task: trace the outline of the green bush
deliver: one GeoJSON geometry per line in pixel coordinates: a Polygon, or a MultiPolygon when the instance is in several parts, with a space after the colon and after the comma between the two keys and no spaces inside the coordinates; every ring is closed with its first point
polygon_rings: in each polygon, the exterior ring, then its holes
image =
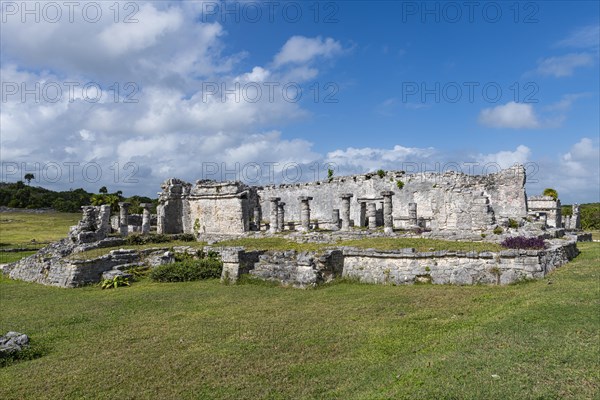
{"type": "Polygon", "coordinates": [[[105,279],[100,282],[100,285],[101,289],[111,289],[123,286],[130,286],[130,284],[129,279],[122,276],[116,276],[110,279],[105,279]]]}
{"type": "Polygon", "coordinates": [[[558,199],[558,194],[556,190],[551,188],[546,188],[545,190],[544,188],[543,195],[545,196],[549,196],[556,200],[558,199]]]}
{"type": "Polygon", "coordinates": [[[157,267],[152,270],[149,275],[152,280],[158,282],[176,282],[191,281],[215,278],[220,278],[223,266],[221,261],[215,258],[206,258],[198,260],[186,260],[169,264],[165,264],[157,267]]]}
{"type": "Polygon", "coordinates": [[[385,171],[381,169],[380,168],[377,172],[377,175],[381,178],[383,178],[385,175],[385,171]]]}
{"type": "Polygon", "coordinates": [[[398,189],[402,189],[404,186],[404,182],[400,180],[398,180],[397,179],[396,184],[398,188],[398,189]]]}
{"type": "MultiPolygon", "coordinates": [[[[152,234],[148,235],[134,234],[128,235],[125,240],[125,243],[129,245],[139,245],[151,243],[164,243],[169,242],[172,240],[178,240],[177,238],[173,238],[163,234],[152,234]]],[[[188,233],[187,235],[191,236],[193,240],[195,240],[194,236],[188,233]]],[[[185,239],[179,238],[179,240],[184,240],[189,241],[185,239]]],[[[186,234],[181,234],[182,237],[186,235],[186,234]]]]}
{"type": "Polygon", "coordinates": [[[498,235],[503,233],[503,231],[502,227],[498,226],[497,225],[493,231],[494,234],[498,235]]]}
{"type": "Polygon", "coordinates": [[[516,220],[512,219],[509,219],[508,223],[508,227],[514,229],[519,228],[519,224],[516,220]]]}

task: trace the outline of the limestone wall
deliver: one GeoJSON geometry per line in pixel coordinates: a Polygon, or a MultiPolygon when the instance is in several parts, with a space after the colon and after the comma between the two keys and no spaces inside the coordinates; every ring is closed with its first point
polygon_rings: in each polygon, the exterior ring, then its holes
{"type": "Polygon", "coordinates": [[[255,191],[240,182],[229,182],[199,181],[194,185],[175,179],[170,179],[162,185],[163,192],[160,193],[157,211],[157,233],[241,233],[249,230],[250,215],[254,207],[255,191]]]}
{"type": "Polygon", "coordinates": [[[10,278],[52,286],[65,287],[78,287],[86,284],[99,282],[103,272],[110,270],[116,266],[139,261],[140,256],[136,253],[113,250],[107,255],[90,260],[72,260],[62,257],[53,250],[52,246],[57,248],[60,246],[65,247],[65,242],[58,242],[35,254],[13,264],[7,274],[10,278]]]}
{"type": "Polygon", "coordinates": [[[524,279],[540,279],[551,271],[569,261],[578,254],[575,241],[558,240],[553,242],[552,247],[546,250],[505,250],[498,253],[484,252],[450,252],[446,251],[427,253],[416,253],[409,250],[394,252],[381,252],[353,249],[344,251],[344,277],[355,278],[363,282],[376,283],[402,284],[429,281],[435,284],[458,284],[462,285],[481,284],[508,284],[524,279]]]}
{"type": "Polygon", "coordinates": [[[525,169],[520,166],[484,176],[474,176],[451,172],[445,174],[425,173],[410,175],[399,172],[387,172],[383,179],[374,173],[344,177],[334,177],[331,182],[325,181],[264,187],[258,189],[263,218],[268,220],[270,213],[269,197],[280,197],[286,204],[286,221],[300,222],[300,207],[299,196],[311,196],[311,219],[317,219],[321,222],[330,222],[333,209],[341,209],[341,194],[352,193],[351,206],[351,218],[356,226],[360,224],[360,201],[375,202],[380,210],[383,199],[380,193],[385,190],[392,190],[395,194],[392,199],[394,223],[396,227],[402,227],[408,216],[408,203],[417,203],[417,216],[433,229],[478,230],[489,228],[497,218],[518,218],[527,216],[527,209],[525,189],[525,169]],[[403,189],[399,189],[397,185],[398,180],[404,183],[403,189]]]}
{"type": "Polygon", "coordinates": [[[309,252],[281,251],[266,252],[260,255],[257,262],[252,266],[244,264],[242,273],[240,268],[244,252],[241,248],[235,248],[234,257],[226,257],[223,252],[224,272],[229,279],[248,273],[261,279],[276,281],[282,284],[302,288],[310,287],[341,276],[368,283],[383,284],[411,284],[419,282],[423,283],[468,285],[477,284],[507,284],[526,279],[539,279],[575,257],[579,252],[576,246],[576,237],[568,239],[557,239],[548,241],[549,248],[542,250],[506,250],[495,253],[491,252],[455,252],[449,251],[427,252],[416,252],[412,249],[404,249],[396,251],[378,251],[370,249],[345,248],[341,250],[329,250],[322,253],[309,252]]]}
{"type": "Polygon", "coordinates": [[[527,202],[529,213],[534,215],[541,213],[545,214],[546,218],[546,224],[551,227],[558,228],[562,227],[561,205],[560,200],[556,200],[550,196],[532,196],[527,199],[527,202]]]}

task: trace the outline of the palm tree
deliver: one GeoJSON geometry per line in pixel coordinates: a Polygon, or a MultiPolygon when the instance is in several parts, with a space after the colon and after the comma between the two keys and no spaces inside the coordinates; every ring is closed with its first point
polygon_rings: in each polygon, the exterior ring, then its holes
{"type": "Polygon", "coordinates": [[[28,173],[24,175],[24,178],[28,183],[29,186],[31,180],[36,178],[35,177],[34,174],[30,173],[28,173]]]}

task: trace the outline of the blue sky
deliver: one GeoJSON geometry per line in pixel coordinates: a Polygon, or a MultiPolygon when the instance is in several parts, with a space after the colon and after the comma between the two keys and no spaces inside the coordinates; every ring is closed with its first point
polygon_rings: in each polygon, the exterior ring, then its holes
{"type": "Polygon", "coordinates": [[[155,195],[164,179],[174,176],[191,181],[202,178],[238,178],[265,183],[323,178],[331,165],[338,175],[384,169],[443,169],[451,163],[467,173],[470,164],[476,173],[521,162],[529,167],[528,193],[536,194],[546,187],[557,188],[564,203],[600,201],[599,2],[376,2],[181,2],[120,2],[117,15],[113,2],[77,3],[70,21],[69,10],[61,3],[31,2],[27,13],[20,2],[2,2],[2,109],[0,113],[2,180],[14,181],[33,171],[38,185],[58,189],[82,187],[95,192],[102,184],[125,193],[155,195]],[[233,90],[240,84],[239,99],[232,94],[223,97],[216,88],[233,90]],[[82,91],[83,87],[99,88],[100,97],[82,91]],[[290,99],[298,88],[303,92],[299,100],[290,99]],[[77,87],[69,94],[68,83],[77,87]]]}

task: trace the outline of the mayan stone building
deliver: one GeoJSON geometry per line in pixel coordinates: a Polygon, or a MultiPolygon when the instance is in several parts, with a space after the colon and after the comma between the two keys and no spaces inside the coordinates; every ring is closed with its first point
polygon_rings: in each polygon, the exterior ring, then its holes
{"type": "Polygon", "coordinates": [[[333,230],[346,229],[352,226],[370,228],[385,226],[386,230],[397,228],[426,228],[436,231],[484,231],[511,218],[519,220],[528,216],[528,207],[525,189],[525,169],[520,165],[493,174],[473,176],[451,171],[443,174],[430,173],[406,174],[402,171],[389,171],[382,175],[374,173],[332,178],[326,181],[266,186],[249,186],[241,182],[197,181],[194,185],[177,179],[169,179],[163,184],[159,199],[157,228],[159,233],[241,233],[252,230],[264,230],[268,227],[272,232],[320,228],[333,230]]]}

